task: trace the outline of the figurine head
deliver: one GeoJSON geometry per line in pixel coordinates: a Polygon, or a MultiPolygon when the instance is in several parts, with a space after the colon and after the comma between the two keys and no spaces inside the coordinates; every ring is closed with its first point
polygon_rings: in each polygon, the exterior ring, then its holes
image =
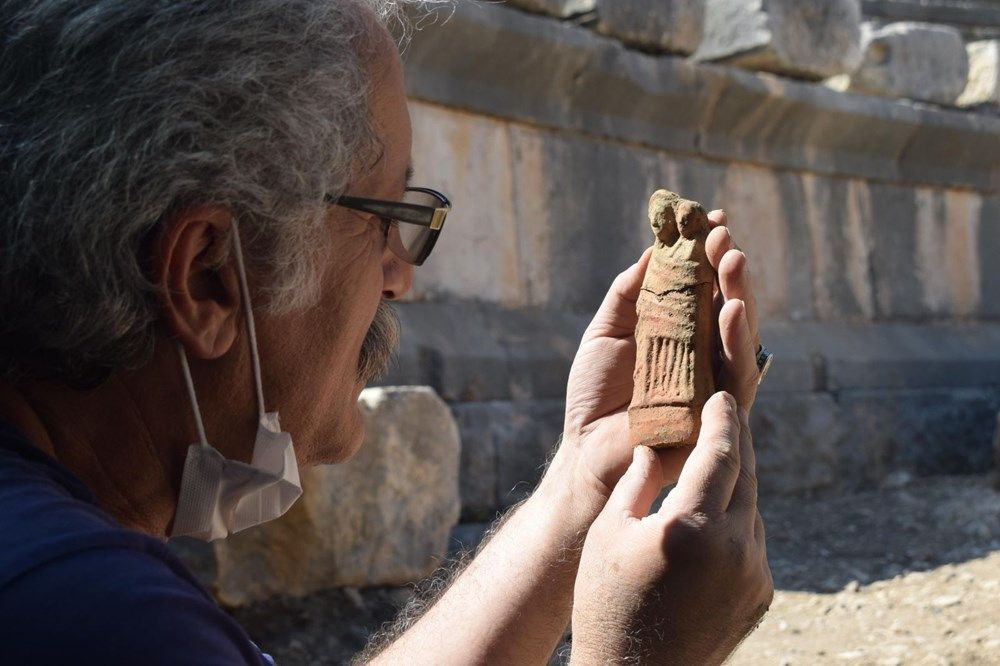
{"type": "Polygon", "coordinates": [[[709,222],[707,214],[703,206],[696,202],[680,199],[674,209],[675,213],[677,230],[685,239],[692,239],[709,231],[709,222]]]}
{"type": "Polygon", "coordinates": [[[704,208],[696,202],[683,199],[674,193],[663,190],[659,190],[652,195],[649,204],[649,216],[650,224],[658,241],[666,245],[673,245],[680,237],[691,239],[708,232],[709,226],[707,214],[704,208]]]}

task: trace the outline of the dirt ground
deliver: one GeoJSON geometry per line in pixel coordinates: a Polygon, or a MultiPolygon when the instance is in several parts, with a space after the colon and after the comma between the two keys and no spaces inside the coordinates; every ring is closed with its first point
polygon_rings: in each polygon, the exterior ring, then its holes
{"type": "MultiPolygon", "coordinates": [[[[898,473],[881,489],[846,496],[808,499],[762,498],[762,510],[768,530],[768,549],[777,591],[771,611],[759,627],[736,652],[729,662],[738,665],[859,664],[885,666],[911,664],[1000,664],[1000,495],[987,477],[947,477],[914,480],[898,473]]],[[[233,612],[254,639],[281,664],[343,664],[364,645],[370,632],[389,619],[410,594],[408,589],[377,589],[369,590],[335,590],[300,599],[276,599],[233,612]]]]}

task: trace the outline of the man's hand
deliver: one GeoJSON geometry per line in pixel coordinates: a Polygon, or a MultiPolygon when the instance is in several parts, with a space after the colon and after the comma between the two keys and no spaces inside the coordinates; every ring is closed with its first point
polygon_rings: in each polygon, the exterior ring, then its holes
{"type": "MultiPolygon", "coordinates": [[[[564,440],[550,471],[572,487],[575,507],[582,512],[579,520],[585,523],[596,516],[632,458],[627,412],[632,396],[636,346],[634,331],[637,323],[636,304],[651,252],[647,249],[638,262],[617,277],[585,334],[571,370],[568,384],[564,440]]],[[[727,220],[724,211],[714,211],[708,215],[713,228],[706,242],[707,257],[719,276],[716,303],[719,319],[722,361],[716,388],[732,393],[741,409],[748,411],[755,400],[758,374],[755,357],[759,342],[756,309],[745,255],[737,249],[727,228],[727,220]]],[[[665,484],[674,482],[692,448],[687,447],[664,452],[659,456],[665,484]]]]}
{"type": "Polygon", "coordinates": [[[767,560],[763,524],[758,514],[754,454],[745,412],[729,394],[717,393],[706,403],[699,440],[673,489],[658,510],[650,514],[651,505],[664,484],[664,473],[657,452],[645,447],[636,447],[633,461],[588,533],[576,582],[573,615],[573,664],[652,663],[704,664],[721,663],[763,616],[773,596],[773,584],[767,560]]]}

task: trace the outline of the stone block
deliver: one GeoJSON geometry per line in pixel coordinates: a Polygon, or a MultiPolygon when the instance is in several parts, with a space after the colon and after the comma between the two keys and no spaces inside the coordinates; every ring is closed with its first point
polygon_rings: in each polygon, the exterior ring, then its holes
{"type": "Polygon", "coordinates": [[[916,272],[923,296],[923,311],[935,317],[952,316],[967,318],[977,314],[981,297],[979,257],[979,232],[982,198],[978,193],[958,190],[940,190],[918,187],[915,192],[916,214],[914,218],[916,247],[916,272]]]}
{"type": "Polygon", "coordinates": [[[497,409],[491,409],[488,405],[506,403],[455,403],[452,408],[459,430],[461,443],[459,482],[461,505],[461,520],[465,522],[472,521],[491,521],[499,506],[497,495],[497,431],[506,426],[506,418],[498,419],[497,409]]]}
{"type": "Polygon", "coordinates": [[[1000,247],[1000,195],[995,194],[983,199],[980,211],[980,220],[978,230],[978,239],[980,302],[979,312],[981,316],[991,319],[1000,319],[1000,261],[997,261],[996,248],[1000,247]]]}
{"type": "MultiPolygon", "coordinates": [[[[988,190],[1000,189],[1000,165],[994,157],[1000,148],[1000,118],[904,104],[871,95],[845,95],[825,87],[731,67],[705,66],[683,58],[651,56],[572,24],[536,16],[491,3],[456,2],[454,14],[447,22],[415,32],[406,54],[407,89],[412,98],[533,125],[540,144],[550,135],[582,134],[661,152],[705,156],[722,163],[746,162],[788,170],[893,182],[911,182],[988,190]]],[[[817,4],[794,2],[806,11],[817,4]]],[[[684,192],[706,203],[710,197],[684,192]]],[[[522,225],[532,221],[519,211],[522,225]]]]}
{"type": "Polygon", "coordinates": [[[993,446],[994,462],[994,471],[995,487],[1000,491],[1000,414],[998,412],[996,424],[994,428],[993,446]]]}
{"type": "Polygon", "coordinates": [[[474,298],[510,306],[526,304],[525,285],[519,271],[519,255],[510,149],[507,124],[494,119],[413,101],[410,106],[413,129],[412,153],[416,184],[426,184],[447,194],[454,206],[432,256],[414,275],[413,289],[410,298],[416,300],[447,297],[474,298]]]}
{"type": "Polygon", "coordinates": [[[215,590],[222,603],[235,606],[279,594],[302,595],[321,589],[342,586],[400,585],[416,581],[434,571],[446,554],[450,532],[459,517],[458,469],[460,450],[458,431],[448,406],[428,387],[394,387],[364,390],[358,403],[367,424],[364,444],[354,459],[342,465],[321,466],[302,470],[303,497],[280,519],[214,543],[219,572],[215,590]]]}
{"type": "Polygon", "coordinates": [[[938,388],[989,387],[996,384],[996,377],[1000,376],[1000,325],[989,323],[932,323],[918,324],[898,323],[864,324],[840,322],[790,324],[786,337],[792,330],[798,337],[798,348],[814,355],[820,364],[818,372],[823,376],[816,386],[837,392],[857,389],[876,390],[899,390],[913,388],[938,388]]]}
{"type": "Polygon", "coordinates": [[[915,227],[917,216],[917,204],[914,189],[906,187],[876,182],[866,184],[872,203],[872,211],[878,211],[878,223],[872,220],[869,230],[872,248],[871,280],[875,295],[877,312],[880,317],[910,319],[926,316],[924,294],[917,267],[917,235],[915,227]]]}
{"type": "Polygon", "coordinates": [[[969,59],[960,33],[953,27],[911,22],[901,22],[879,27],[866,23],[862,32],[863,58],[857,70],[851,73],[848,89],[853,91],[932,102],[952,106],[966,87],[969,71],[969,59]]]}
{"type": "Polygon", "coordinates": [[[566,404],[562,401],[539,401],[515,406],[508,428],[496,441],[498,465],[497,473],[498,487],[498,499],[501,510],[508,509],[525,498],[533,491],[545,470],[546,465],[556,448],[563,430],[566,404]]]}
{"type": "Polygon", "coordinates": [[[1000,105],[1000,40],[995,39],[974,42],[967,44],[966,48],[969,61],[969,72],[967,86],[958,99],[957,104],[964,107],[986,104],[1000,105]]]}
{"type": "Polygon", "coordinates": [[[597,0],[598,30],[627,44],[641,49],[674,53],[691,54],[697,49],[702,39],[705,11],[705,0],[597,0]]]}
{"type": "Polygon", "coordinates": [[[653,241],[646,210],[649,196],[666,182],[660,157],[652,151],[579,136],[554,135],[516,126],[511,132],[515,150],[514,177],[519,199],[523,270],[529,285],[528,291],[531,304],[569,310],[593,312],[601,303],[616,275],[633,263],[653,241]]]}
{"type": "MultiPolygon", "coordinates": [[[[992,467],[993,457],[992,443],[1000,397],[995,389],[930,389],[892,392],[851,391],[842,393],[838,399],[847,422],[851,424],[851,437],[864,445],[865,454],[863,471],[867,481],[876,482],[892,471],[902,469],[921,475],[979,473],[987,471],[992,467]]],[[[859,469],[855,460],[843,473],[859,469]]]]}
{"type": "Polygon", "coordinates": [[[694,56],[697,61],[719,61],[745,68],[766,71],[807,79],[817,80],[853,70],[860,59],[860,36],[861,14],[858,0],[813,0],[809,2],[798,0],[707,0],[703,41],[694,56]]]}
{"type": "Polygon", "coordinates": [[[563,399],[569,370],[583,332],[591,319],[591,314],[532,308],[508,309],[485,303],[462,301],[397,303],[402,329],[401,343],[394,366],[380,384],[428,384],[449,402],[486,401],[500,399],[563,399]]]}
{"type": "Polygon", "coordinates": [[[868,184],[858,181],[849,181],[802,174],[805,208],[801,213],[807,226],[811,247],[814,308],[815,313],[820,319],[835,320],[847,317],[869,319],[875,316],[875,296],[872,283],[872,237],[876,228],[868,184]]]}
{"type": "Polygon", "coordinates": [[[506,4],[533,12],[554,16],[560,18],[566,18],[588,12],[593,11],[597,0],[505,0],[506,4]]]}
{"type": "Polygon", "coordinates": [[[864,15],[883,22],[908,21],[953,25],[962,31],[966,39],[981,39],[985,37],[1000,35],[1000,5],[994,0],[862,0],[862,7],[864,15]]]}
{"type": "Polygon", "coordinates": [[[491,520],[496,513],[512,506],[528,495],[535,487],[551,454],[555,448],[563,427],[565,403],[560,400],[539,400],[535,401],[497,401],[454,404],[452,408],[460,428],[462,443],[462,464],[460,478],[462,497],[462,517],[464,521],[491,520]]]}
{"type": "Polygon", "coordinates": [[[849,432],[836,401],[827,393],[807,393],[798,395],[775,396],[762,395],[758,400],[751,415],[751,427],[756,455],[758,483],[762,494],[800,494],[832,488],[842,480],[838,478],[838,460],[842,455],[849,432]]]}

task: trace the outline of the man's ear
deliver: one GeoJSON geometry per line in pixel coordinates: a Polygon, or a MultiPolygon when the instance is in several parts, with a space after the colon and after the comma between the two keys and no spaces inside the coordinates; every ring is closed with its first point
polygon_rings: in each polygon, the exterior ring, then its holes
{"type": "Polygon", "coordinates": [[[154,280],[160,290],[159,297],[166,327],[184,346],[189,355],[206,359],[217,358],[225,354],[232,347],[239,329],[241,295],[235,261],[230,250],[230,236],[233,231],[233,215],[225,206],[203,205],[182,209],[165,219],[153,244],[151,262],[154,280]]]}

